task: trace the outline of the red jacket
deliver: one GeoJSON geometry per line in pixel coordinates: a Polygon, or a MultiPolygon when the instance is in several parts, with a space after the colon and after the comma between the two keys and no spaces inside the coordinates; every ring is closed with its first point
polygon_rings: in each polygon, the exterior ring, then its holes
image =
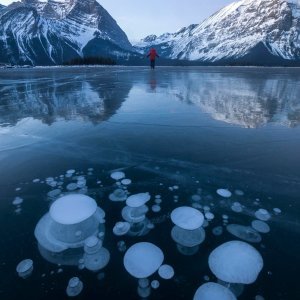
{"type": "Polygon", "coordinates": [[[151,50],[150,48],[149,54],[146,56],[151,58],[149,59],[151,60],[155,60],[157,56],[158,58],[159,56],[156,51],[156,49],[152,48],[151,50]]]}

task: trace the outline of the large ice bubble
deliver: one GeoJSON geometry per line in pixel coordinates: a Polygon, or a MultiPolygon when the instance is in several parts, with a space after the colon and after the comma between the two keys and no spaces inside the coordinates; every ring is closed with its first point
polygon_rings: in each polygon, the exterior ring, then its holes
{"type": "Polygon", "coordinates": [[[79,223],[87,219],[93,215],[96,211],[97,207],[95,200],[87,196],[78,194],[72,194],[74,195],[69,195],[62,197],[57,200],[51,205],[49,213],[53,220],[61,224],[70,225],[79,223]]]}
{"type": "Polygon", "coordinates": [[[195,209],[191,207],[190,207],[185,206],[174,209],[171,214],[171,219],[174,224],[183,229],[190,230],[194,230],[199,228],[203,225],[204,219],[204,217],[202,213],[196,209],[195,209]]]}
{"type": "Polygon", "coordinates": [[[200,286],[196,292],[194,296],[193,300],[236,300],[236,298],[234,294],[227,288],[219,284],[211,282],[209,282],[200,286]]]}
{"type": "Polygon", "coordinates": [[[253,247],[247,243],[240,241],[231,241],[223,244],[218,247],[210,254],[208,263],[211,270],[217,278],[226,282],[231,283],[235,283],[250,284],[254,282],[257,278],[259,274],[263,267],[263,260],[259,252],[253,247]]]}
{"type": "Polygon", "coordinates": [[[132,245],[127,251],[124,257],[124,265],[126,270],[134,277],[139,279],[148,277],[157,271],[162,264],[164,259],[164,255],[161,249],[151,243],[146,242],[142,242],[132,245]]]}

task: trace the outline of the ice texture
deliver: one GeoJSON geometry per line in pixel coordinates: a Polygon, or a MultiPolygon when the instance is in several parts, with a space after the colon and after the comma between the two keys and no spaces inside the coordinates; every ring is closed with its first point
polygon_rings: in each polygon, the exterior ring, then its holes
{"type": "Polygon", "coordinates": [[[194,230],[201,227],[204,221],[204,217],[202,213],[196,209],[195,209],[191,207],[184,206],[182,207],[177,208],[171,212],[171,219],[174,224],[183,229],[190,230],[194,230]]]}
{"type": "Polygon", "coordinates": [[[97,207],[95,200],[89,197],[84,195],[75,194],[73,195],[68,195],[58,199],[51,206],[50,211],[50,215],[52,219],[61,224],[70,225],[79,223],[87,219],[93,215],[96,211],[97,207]]]}
{"type": "Polygon", "coordinates": [[[193,300],[236,300],[236,298],[234,294],[227,288],[219,284],[211,282],[209,282],[200,286],[196,292],[194,296],[193,300]]]}
{"type": "Polygon", "coordinates": [[[217,278],[226,282],[231,283],[251,284],[256,280],[259,274],[263,267],[263,260],[259,252],[255,248],[248,244],[244,242],[240,241],[232,241],[224,243],[211,252],[208,263],[211,270],[217,278]]]}
{"type": "Polygon", "coordinates": [[[162,263],[164,259],[164,255],[161,249],[151,243],[146,242],[142,242],[132,245],[127,251],[124,257],[124,264],[125,268],[133,277],[138,278],[147,278],[158,270],[162,263]]]}

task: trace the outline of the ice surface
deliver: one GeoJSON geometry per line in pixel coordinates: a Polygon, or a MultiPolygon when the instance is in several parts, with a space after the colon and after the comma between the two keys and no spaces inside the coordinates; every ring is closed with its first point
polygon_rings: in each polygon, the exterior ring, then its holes
{"type": "Polygon", "coordinates": [[[149,193],[138,193],[140,194],[135,194],[128,197],[126,201],[126,204],[130,207],[135,208],[143,206],[145,203],[149,201],[151,197],[149,193]]]}
{"type": "Polygon", "coordinates": [[[168,265],[164,264],[166,265],[163,265],[159,268],[158,273],[160,277],[167,280],[173,278],[175,274],[174,270],[172,266],[168,265]]]}
{"type": "Polygon", "coordinates": [[[140,278],[147,278],[158,270],[162,263],[164,259],[164,255],[160,248],[159,248],[153,244],[146,242],[143,242],[132,245],[127,251],[124,257],[124,264],[125,268],[133,277],[140,278]]]}
{"type": "Polygon", "coordinates": [[[91,198],[87,196],[75,194],[73,195],[68,195],[60,198],[53,203],[50,208],[50,215],[56,222],[67,225],[76,224],[82,222],[90,217],[96,212],[97,206],[96,202],[91,198]]]}
{"type": "Polygon", "coordinates": [[[227,288],[219,284],[211,282],[209,282],[200,286],[196,292],[194,296],[193,300],[236,300],[236,298],[234,294],[227,288]]]}
{"type": "Polygon", "coordinates": [[[171,212],[171,219],[174,224],[183,229],[189,230],[193,230],[201,227],[204,221],[204,217],[202,213],[196,209],[195,209],[191,207],[184,206],[182,207],[177,208],[171,212]]]}
{"type": "Polygon", "coordinates": [[[263,260],[259,252],[255,248],[248,244],[244,242],[240,241],[231,241],[221,245],[214,250],[210,254],[208,263],[211,270],[217,278],[226,282],[231,283],[251,284],[256,280],[259,274],[263,267],[263,260]]]}
{"type": "Polygon", "coordinates": [[[231,224],[226,227],[227,231],[231,233],[233,235],[245,241],[253,243],[257,243],[261,242],[262,239],[260,234],[257,231],[250,227],[236,224],[231,224]]]}

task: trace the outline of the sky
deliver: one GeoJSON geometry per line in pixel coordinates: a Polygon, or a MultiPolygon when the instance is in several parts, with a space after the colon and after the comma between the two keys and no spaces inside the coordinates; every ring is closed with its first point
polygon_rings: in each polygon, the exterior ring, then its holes
{"type": "MultiPolygon", "coordinates": [[[[113,17],[128,36],[131,42],[135,42],[151,34],[159,35],[168,32],[175,32],[181,28],[194,23],[197,24],[214,13],[221,8],[235,1],[233,0],[151,0],[147,1],[139,0],[97,0],[113,17]]],[[[8,0],[0,0],[1,4],[7,5],[14,1],[8,0]]]]}

